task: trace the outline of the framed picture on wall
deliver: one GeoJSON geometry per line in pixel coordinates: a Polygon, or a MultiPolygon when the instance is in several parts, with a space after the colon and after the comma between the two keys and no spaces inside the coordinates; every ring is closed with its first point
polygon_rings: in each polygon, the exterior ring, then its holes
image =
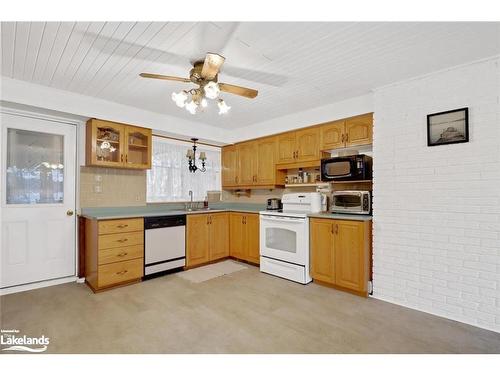
{"type": "Polygon", "coordinates": [[[427,138],[428,146],[432,146],[469,142],[468,115],[468,108],[461,108],[453,110],[431,114],[427,115],[427,138]]]}

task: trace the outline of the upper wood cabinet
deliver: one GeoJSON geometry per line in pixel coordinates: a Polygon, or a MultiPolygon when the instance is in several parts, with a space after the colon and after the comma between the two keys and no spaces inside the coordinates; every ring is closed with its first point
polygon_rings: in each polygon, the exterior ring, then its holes
{"type": "Polygon", "coordinates": [[[125,153],[124,151],[125,159],[125,165],[127,168],[142,169],[151,169],[152,137],[152,131],[149,129],[131,126],[125,126],[125,153]]]}
{"type": "Polygon", "coordinates": [[[262,187],[271,188],[284,185],[286,170],[295,168],[308,167],[318,167],[322,157],[329,157],[329,153],[323,151],[340,148],[368,144],[372,144],[372,113],[318,125],[263,138],[240,143],[222,148],[222,187],[230,189],[243,188],[248,189],[262,187]]]}
{"type": "Polygon", "coordinates": [[[320,129],[316,127],[312,127],[282,134],[277,136],[278,142],[278,155],[277,162],[278,164],[295,163],[318,160],[321,158],[320,147],[320,129]]]}
{"type": "Polygon", "coordinates": [[[232,212],[230,214],[230,256],[256,264],[260,264],[259,214],[232,212]]]}
{"type": "Polygon", "coordinates": [[[295,132],[289,132],[277,136],[278,148],[278,155],[277,162],[278,164],[283,163],[291,163],[295,162],[296,156],[296,136],[295,132]]]}
{"type": "Polygon", "coordinates": [[[373,140],[373,116],[372,113],[354,117],[348,119],[331,122],[320,126],[321,132],[321,139],[320,150],[330,150],[339,148],[363,145],[371,144],[373,140]]]}
{"type": "Polygon", "coordinates": [[[311,161],[320,159],[320,149],[319,145],[320,141],[320,129],[316,127],[308,128],[296,131],[296,161],[300,162],[305,161],[311,161]]]}
{"type": "Polygon", "coordinates": [[[277,141],[277,137],[267,137],[257,140],[240,143],[236,145],[228,146],[222,148],[222,184],[223,188],[254,187],[260,186],[271,187],[284,184],[284,172],[276,170],[277,141]]]}
{"type": "Polygon", "coordinates": [[[364,115],[355,117],[345,120],[345,138],[346,147],[352,146],[359,145],[371,144],[373,140],[373,115],[371,114],[364,115]]]}
{"type": "Polygon", "coordinates": [[[187,216],[186,235],[186,266],[190,267],[206,263],[210,261],[223,258],[229,256],[229,214],[225,212],[220,213],[206,214],[192,214],[187,216]]]}
{"type": "Polygon", "coordinates": [[[256,157],[255,175],[255,184],[260,185],[272,185],[276,184],[276,162],[277,140],[274,136],[270,138],[266,138],[256,141],[256,152],[255,159],[256,157]]]}
{"type": "Polygon", "coordinates": [[[229,187],[233,186],[237,186],[238,182],[238,151],[236,145],[230,145],[222,148],[221,154],[222,162],[222,185],[229,187]]]}
{"type": "Polygon", "coordinates": [[[314,280],[318,280],[365,296],[368,294],[368,282],[370,278],[371,246],[371,221],[358,221],[323,219],[311,218],[310,223],[311,274],[314,280]]]}
{"type": "Polygon", "coordinates": [[[256,182],[256,173],[258,161],[257,160],[258,156],[256,152],[257,147],[257,143],[253,141],[242,143],[237,145],[238,151],[239,166],[238,170],[239,176],[238,183],[241,185],[254,185],[256,182]]]}
{"type": "Polygon", "coordinates": [[[321,126],[321,150],[328,150],[343,147],[345,147],[344,137],[345,127],[345,120],[335,121],[331,123],[321,126]]]}
{"type": "Polygon", "coordinates": [[[113,122],[96,119],[91,119],[87,121],[86,136],[86,165],[93,166],[138,169],[151,169],[152,133],[151,129],[142,128],[113,122]]]}

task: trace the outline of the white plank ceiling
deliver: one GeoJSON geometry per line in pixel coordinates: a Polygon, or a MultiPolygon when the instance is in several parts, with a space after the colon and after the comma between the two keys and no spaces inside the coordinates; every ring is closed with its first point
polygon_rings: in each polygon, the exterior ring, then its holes
{"type": "Polygon", "coordinates": [[[228,129],[241,127],[367,93],[374,88],[411,77],[494,55],[500,54],[500,23],[228,23],[202,22],[196,23],[119,22],[1,22],[1,75],[92,96],[156,112],[202,122],[228,129]],[[171,92],[192,86],[187,84],[139,78],[139,72],[147,72],[187,77],[193,61],[203,58],[206,52],[222,53],[227,58],[218,81],[246,86],[259,90],[258,98],[251,100],[228,94],[223,95],[233,110],[226,116],[219,116],[214,102],[205,112],[192,115],[177,107],[170,99],[171,92]]]}

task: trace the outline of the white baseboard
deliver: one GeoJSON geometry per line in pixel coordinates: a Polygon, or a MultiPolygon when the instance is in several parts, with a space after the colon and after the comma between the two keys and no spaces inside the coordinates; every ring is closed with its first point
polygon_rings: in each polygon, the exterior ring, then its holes
{"type": "Polygon", "coordinates": [[[44,281],[33,283],[17,286],[10,287],[2,289],[0,289],[0,295],[6,295],[35,289],[67,283],[74,282],[79,280],[79,278],[75,276],[71,276],[69,277],[65,277],[63,278],[44,281]]]}

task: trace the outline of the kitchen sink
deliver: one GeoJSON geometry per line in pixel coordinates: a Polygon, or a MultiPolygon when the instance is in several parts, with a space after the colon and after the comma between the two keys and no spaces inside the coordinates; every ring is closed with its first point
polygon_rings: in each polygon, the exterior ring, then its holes
{"type": "Polygon", "coordinates": [[[192,212],[205,211],[209,211],[212,209],[208,207],[209,208],[191,208],[187,209],[188,212],[192,212]]]}

